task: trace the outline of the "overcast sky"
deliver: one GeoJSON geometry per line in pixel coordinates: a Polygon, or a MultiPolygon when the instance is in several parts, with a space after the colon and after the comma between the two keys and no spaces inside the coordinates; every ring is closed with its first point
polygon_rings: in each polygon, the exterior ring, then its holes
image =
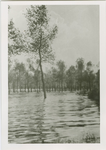
{"type": "MultiPolygon", "coordinates": [[[[99,6],[93,5],[70,5],[64,6],[66,5],[60,6],[56,5],[47,6],[47,7],[51,16],[51,23],[53,24],[57,24],[58,28],[58,32],[57,37],[54,41],[52,45],[53,49],[55,52],[56,56],[56,60],[64,60],[67,66],[74,65],[77,58],[82,57],[85,59],[85,62],[92,61],[94,65],[98,64],[99,60],[99,6]]],[[[28,6],[11,6],[11,8],[9,12],[9,19],[12,17],[16,27],[18,27],[23,32],[26,28],[27,30],[27,25],[26,20],[23,13],[25,12],[27,7],[30,7],[28,6]]]]}

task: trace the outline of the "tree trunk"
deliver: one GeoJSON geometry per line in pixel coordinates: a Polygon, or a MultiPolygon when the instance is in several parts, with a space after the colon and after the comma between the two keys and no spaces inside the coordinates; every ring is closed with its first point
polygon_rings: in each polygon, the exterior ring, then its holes
{"type": "Polygon", "coordinates": [[[17,78],[17,93],[18,91],[18,76],[17,78]]]}
{"type": "Polygon", "coordinates": [[[26,82],[25,84],[25,93],[26,91],[26,82]]]}
{"type": "Polygon", "coordinates": [[[53,82],[52,84],[52,92],[53,90],[53,82]]]}
{"type": "Polygon", "coordinates": [[[36,87],[34,85],[34,92],[36,92],[36,87]]]}
{"type": "Polygon", "coordinates": [[[54,85],[55,91],[56,93],[56,85],[54,85]]]}
{"type": "Polygon", "coordinates": [[[19,83],[20,93],[21,91],[21,86],[20,75],[20,69],[19,72],[19,83]]]}
{"type": "Polygon", "coordinates": [[[40,91],[40,81],[39,83],[39,93],[40,91]]]}
{"type": "Polygon", "coordinates": [[[63,82],[61,80],[61,90],[63,93],[63,82]]]}
{"type": "Polygon", "coordinates": [[[41,30],[40,42],[39,51],[39,55],[40,61],[39,62],[41,73],[42,83],[43,87],[44,99],[46,99],[46,94],[45,85],[43,73],[42,67],[42,63],[41,50],[41,46],[42,36],[42,32],[41,30]]]}
{"type": "Polygon", "coordinates": [[[37,83],[37,94],[38,92],[38,81],[37,83]]]}
{"type": "Polygon", "coordinates": [[[21,91],[21,84],[20,86],[20,93],[21,91]]]}
{"type": "MultiPolygon", "coordinates": [[[[42,64],[41,51],[40,52],[41,46],[41,40],[40,38],[40,43],[39,54],[40,62],[39,62],[41,73],[42,82],[43,86],[44,98],[45,100],[46,98],[46,93],[44,80],[43,72],[42,68],[42,64]]],[[[41,37],[42,39],[42,34],[41,37]]]]}
{"type": "Polygon", "coordinates": [[[29,93],[29,83],[27,83],[27,89],[29,93]]]}
{"type": "Polygon", "coordinates": [[[59,86],[58,87],[60,93],[60,81],[59,83],[59,86]]]}
{"type": "Polygon", "coordinates": [[[51,85],[49,83],[49,92],[51,92],[51,85]]]}
{"type": "Polygon", "coordinates": [[[82,69],[81,71],[81,76],[80,87],[80,91],[82,88],[82,69]]]}
{"type": "Polygon", "coordinates": [[[15,92],[14,84],[14,80],[13,83],[13,92],[15,92]]]}
{"type": "Polygon", "coordinates": [[[27,89],[29,93],[29,78],[27,74],[27,89]]]}

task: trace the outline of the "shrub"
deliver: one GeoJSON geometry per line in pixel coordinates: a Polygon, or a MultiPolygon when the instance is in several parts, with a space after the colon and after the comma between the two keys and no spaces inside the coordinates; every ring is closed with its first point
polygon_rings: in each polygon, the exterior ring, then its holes
{"type": "Polygon", "coordinates": [[[93,89],[92,90],[88,92],[88,98],[92,99],[93,100],[100,106],[100,93],[99,89],[95,88],[93,89]]]}

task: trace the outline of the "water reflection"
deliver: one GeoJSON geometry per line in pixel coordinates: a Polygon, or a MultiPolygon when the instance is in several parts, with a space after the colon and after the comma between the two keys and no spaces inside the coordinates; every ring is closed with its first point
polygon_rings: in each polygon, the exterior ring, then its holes
{"type": "Polygon", "coordinates": [[[99,126],[100,122],[99,117],[98,108],[94,102],[90,100],[85,96],[81,96],[74,94],[76,93],[72,93],[66,92],[68,93],[48,93],[48,97],[44,102],[43,97],[44,96],[40,93],[23,93],[15,95],[10,95],[9,98],[8,122],[8,135],[9,143],[17,143],[21,144],[28,143],[51,143],[55,141],[56,139],[61,138],[66,138],[70,139],[79,137],[86,132],[91,132],[95,134],[99,137],[99,126]]]}

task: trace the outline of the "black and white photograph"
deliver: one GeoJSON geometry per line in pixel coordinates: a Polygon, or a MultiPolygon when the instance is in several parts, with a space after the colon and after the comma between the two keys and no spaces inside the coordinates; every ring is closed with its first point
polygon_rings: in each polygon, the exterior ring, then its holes
{"type": "Polygon", "coordinates": [[[8,143],[13,144],[17,144],[58,143],[100,143],[100,55],[99,57],[100,49],[100,40],[99,36],[100,32],[99,15],[99,5],[8,5],[8,143]]]}

